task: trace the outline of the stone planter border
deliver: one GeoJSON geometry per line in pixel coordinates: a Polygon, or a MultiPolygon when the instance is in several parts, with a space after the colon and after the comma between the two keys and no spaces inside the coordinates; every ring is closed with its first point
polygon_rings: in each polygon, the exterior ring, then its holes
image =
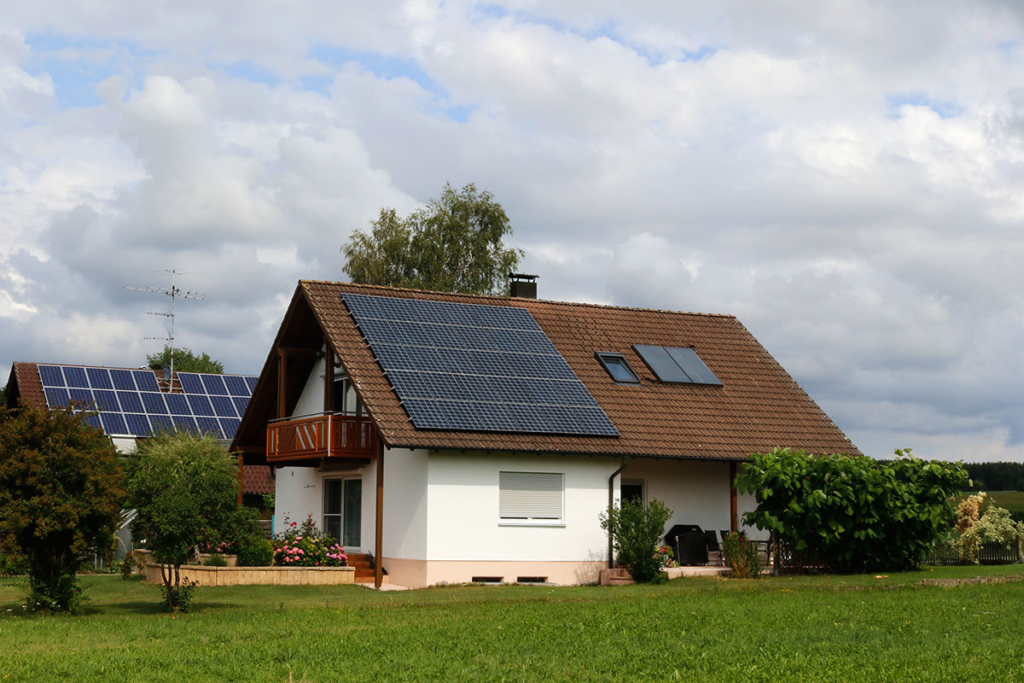
{"type": "MultiPolygon", "coordinates": [[[[194,582],[199,586],[274,585],[342,585],[354,583],[355,567],[214,567],[194,565],[183,565],[180,569],[180,579],[194,582]]],[[[160,564],[148,562],[145,566],[144,574],[146,583],[162,584],[160,564]]]]}

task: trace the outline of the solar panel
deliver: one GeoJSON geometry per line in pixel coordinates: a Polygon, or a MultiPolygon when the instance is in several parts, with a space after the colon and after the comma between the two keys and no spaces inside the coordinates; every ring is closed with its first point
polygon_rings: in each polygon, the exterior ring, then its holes
{"type": "Polygon", "coordinates": [[[85,370],[84,368],[76,367],[69,367],[65,366],[63,369],[66,382],[68,387],[85,388],[89,388],[89,385],[85,370]]]}
{"type": "Polygon", "coordinates": [[[142,392],[139,394],[145,408],[145,412],[151,416],[155,414],[167,414],[168,412],[163,394],[151,392],[142,392]]]}
{"type": "Polygon", "coordinates": [[[618,436],[618,431],[526,308],[467,304],[351,294],[342,297],[415,427],[419,429],[609,436],[618,436]]]}
{"type": "Polygon", "coordinates": [[[248,386],[250,397],[255,388],[258,381],[258,377],[252,376],[245,376],[246,385],[248,386]]]}
{"type": "Polygon", "coordinates": [[[58,408],[72,401],[82,405],[78,408],[102,411],[99,416],[88,417],[89,424],[102,429],[109,435],[143,437],[160,431],[180,429],[212,434],[219,438],[233,438],[239,422],[238,416],[244,413],[257,378],[243,375],[211,375],[200,373],[180,373],[178,377],[182,389],[181,393],[162,392],[153,371],[94,367],[39,365],[38,369],[48,408],[58,408]]]}
{"type": "Polygon", "coordinates": [[[44,388],[44,392],[48,407],[60,407],[65,406],[70,402],[70,398],[68,390],[63,388],[44,388]]]}
{"type": "Polygon", "coordinates": [[[150,435],[151,429],[149,421],[146,415],[140,414],[126,413],[124,416],[129,434],[137,437],[150,435]]]}
{"type": "Polygon", "coordinates": [[[252,394],[246,382],[244,377],[231,375],[225,375],[223,379],[229,394],[233,396],[244,397],[248,398],[252,394]]]}
{"type": "Polygon", "coordinates": [[[38,368],[43,387],[63,387],[67,386],[65,382],[63,374],[60,367],[52,366],[44,366],[40,365],[38,368]]]}
{"type": "Polygon", "coordinates": [[[222,438],[222,432],[216,418],[212,417],[196,417],[196,423],[201,434],[206,434],[208,433],[213,435],[217,438],[222,438]]]}
{"type": "Polygon", "coordinates": [[[722,386],[721,382],[702,360],[692,348],[682,347],[666,347],[666,350],[672,358],[686,373],[693,383],[715,385],[722,386]]]}
{"type": "Polygon", "coordinates": [[[117,397],[123,411],[127,413],[142,413],[146,412],[141,399],[141,395],[137,392],[131,391],[117,391],[117,397]]]}
{"type": "Polygon", "coordinates": [[[109,372],[115,389],[123,391],[136,391],[137,388],[131,371],[120,369],[111,369],[109,372]]]}
{"type": "Polygon", "coordinates": [[[110,376],[109,371],[105,368],[87,368],[86,373],[91,387],[95,389],[114,389],[110,376]]]}
{"type": "Polygon", "coordinates": [[[166,393],[164,396],[169,412],[173,415],[191,415],[192,412],[185,394],[166,393]]]}
{"type": "Polygon", "coordinates": [[[153,371],[145,370],[134,370],[132,373],[139,391],[148,392],[158,392],[160,389],[153,371]]]}
{"type": "Polygon", "coordinates": [[[229,395],[223,379],[220,375],[207,374],[202,376],[202,380],[206,388],[206,393],[213,395],[229,395]]]}
{"type": "Polygon", "coordinates": [[[177,376],[183,391],[188,394],[205,394],[207,393],[199,375],[194,373],[178,373],[177,376]]]}
{"type": "Polygon", "coordinates": [[[129,434],[124,417],[121,413],[112,412],[114,413],[101,412],[100,417],[101,423],[105,432],[109,435],[127,435],[129,434]]]}

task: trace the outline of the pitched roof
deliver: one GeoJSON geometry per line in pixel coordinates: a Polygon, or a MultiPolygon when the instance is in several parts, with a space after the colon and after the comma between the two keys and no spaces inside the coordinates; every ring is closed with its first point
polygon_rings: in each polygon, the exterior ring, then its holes
{"type": "MultiPolygon", "coordinates": [[[[752,452],[787,446],[803,448],[816,453],[859,453],[855,446],[734,316],[690,313],[515,298],[462,295],[318,281],[301,281],[289,312],[306,304],[359,391],[368,413],[373,417],[386,444],[393,447],[504,450],[708,459],[744,459],[752,452]],[[617,438],[599,437],[418,430],[412,424],[340,296],[349,293],[527,308],[620,432],[617,438]],[[720,386],[660,383],[633,349],[634,344],[692,347],[724,384],[720,386]],[[622,353],[641,379],[640,385],[616,384],[595,358],[595,352],[622,353]]],[[[276,381],[271,369],[273,350],[252,399],[255,403],[276,381]]],[[[287,314],[275,347],[285,338],[288,326],[305,317],[287,314]]],[[[255,435],[257,417],[247,414],[240,429],[255,435]]]]}

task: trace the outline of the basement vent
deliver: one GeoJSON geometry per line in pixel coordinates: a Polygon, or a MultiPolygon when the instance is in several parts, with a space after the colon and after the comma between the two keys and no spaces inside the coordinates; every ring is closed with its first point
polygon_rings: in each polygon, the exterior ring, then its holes
{"type": "Polygon", "coordinates": [[[473,584],[498,585],[503,582],[503,577],[474,576],[471,580],[473,584]]]}
{"type": "Polygon", "coordinates": [[[547,577],[535,576],[520,576],[515,580],[519,584],[534,585],[543,584],[547,584],[547,577]]]}

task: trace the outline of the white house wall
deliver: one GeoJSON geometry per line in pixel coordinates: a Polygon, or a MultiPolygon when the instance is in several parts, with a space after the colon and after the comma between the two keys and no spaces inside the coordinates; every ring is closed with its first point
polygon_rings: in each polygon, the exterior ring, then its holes
{"type": "Polygon", "coordinates": [[[324,390],[325,358],[319,358],[315,363],[308,377],[302,392],[291,417],[319,414],[324,413],[324,390]]]}

